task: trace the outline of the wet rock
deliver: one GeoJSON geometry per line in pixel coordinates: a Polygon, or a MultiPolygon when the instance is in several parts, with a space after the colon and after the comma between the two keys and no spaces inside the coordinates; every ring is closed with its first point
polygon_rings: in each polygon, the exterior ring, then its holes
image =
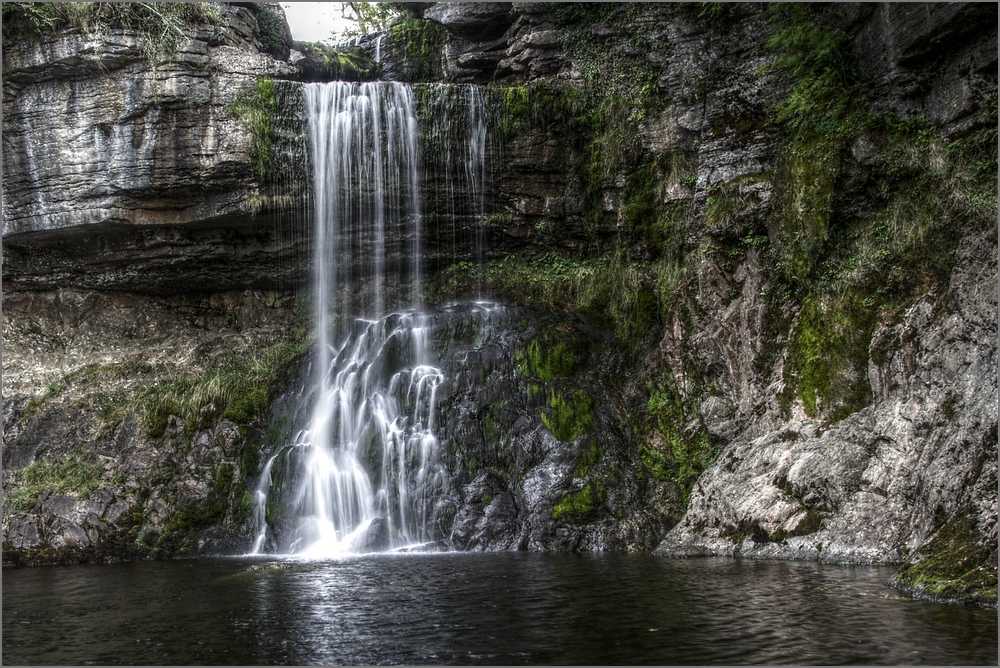
{"type": "Polygon", "coordinates": [[[371,521],[366,532],[361,546],[359,551],[366,552],[379,552],[387,550],[390,545],[388,521],[384,518],[378,517],[371,521]]]}
{"type": "Polygon", "coordinates": [[[455,519],[451,532],[450,541],[457,549],[470,550],[503,550],[516,549],[517,545],[516,540],[519,527],[518,511],[511,496],[505,489],[506,483],[498,476],[491,473],[483,473],[476,476],[472,482],[462,488],[462,496],[465,501],[455,519]]]}

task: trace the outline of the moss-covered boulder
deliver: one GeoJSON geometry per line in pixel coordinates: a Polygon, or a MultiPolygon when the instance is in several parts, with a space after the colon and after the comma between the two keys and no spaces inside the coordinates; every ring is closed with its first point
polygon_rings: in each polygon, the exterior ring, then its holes
{"type": "Polygon", "coordinates": [[[294,51],[292,59],[299,73],[298,79],[304,82],[348,81],[370,81],[378,79],[381,73],[379,65],[361,50],[346,51],[315,42],[294,42],[293,47],[294,51]]]}

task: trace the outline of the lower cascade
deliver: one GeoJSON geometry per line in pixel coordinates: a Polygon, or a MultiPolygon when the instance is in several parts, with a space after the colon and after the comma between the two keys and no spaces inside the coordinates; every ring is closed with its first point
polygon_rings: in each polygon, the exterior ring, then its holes
{"type": "MultiPolygon", "coordinates": [[[[422,213],[418,185],[420,144],[412,90],[402,83],[336,83],[306,85],[304,94],[313,171],[313,302],[316,336],[308,382],[293,413],[294,435],[272,453],[264,466],[255,495],[256,537],[250,553],[278,553],[317,557],[418,546],[447,538],[444,517],[452,518],[455,509],[442,501],[449,489],[449,474],[441,460],[435,427],[437,392],[444,375],[432,362],[430,335],[432,317],[416,306],[386,314],[387,293],[409,289],[413,305],[421,296],[422,213]]],[[[468,191],[482,194],[483,173],[483,113],[466,112],[469,140],[463,154],[468,191]]],[[[470,87],[466,103],[472,111],[483,102],[477,89],[470,87]]]]}
{"type": "Polygon", "coordinates": [[[258,492],[258,518],[265,521],[252,549],[256,554],[264,549],[267,536],[266,509],[269,492],[276,495],[279,505],[288,517],[285,533],[277,539],[276,549],[281,552],[320,556],[345,552],[368,551],[431,541],[437,508],[434,502],[448,486],[448,475],[438,457],[438,441],[434,433],[436,390],[443,377],[439,369],[428,363],[427,316],[411,310],[376,320],[355,320],[350,335],[332,355],[331,364],[319,370],[325,381],[313,389],[303,403],[308,406],[308,426],[267,461],[258,492]],[[275,478],[275,470],[280,466],[284,480],[275,478]]]}

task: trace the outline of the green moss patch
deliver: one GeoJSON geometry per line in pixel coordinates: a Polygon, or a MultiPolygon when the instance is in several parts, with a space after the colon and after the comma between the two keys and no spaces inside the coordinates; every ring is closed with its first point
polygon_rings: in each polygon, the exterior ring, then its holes
{"type": "Polygon", "coordinates": [[[956,600],[996,606],[998,593],[997,586],[997,548],[996,543],[981,545],[977,542],[981,539],[977,532],[971,508],[964,508],[936,532],[932,539],[911,558],[910,562],[902,566],[892,580],[892,584],[921,596],[941,600],[956,600]]]}
{"type": "Polygon", "coordinates": [[[407,18],[391,26],[390,34],[394,44],[402,49],[402,55],[411,65],[413,79],[420,81],[434,80],[440,71],[440,51],[447,39],[444,29],[440,24],[429,20],[413,18],[407,18]]]}
{"type": "Polygon", "coordinates": [[[594,518],[604,506],[606,499],[606,488],[603,482],[597,481],[591,481],[580,490],[567,495],[553,506],[552,516],[554,520],[567,523],[582,523],[594,518]]]}
{"type": "Polygon", "coordinates": [[[589,396],[582,390],[573,390],[564,393],[550,390],[548,409],[540,414],[540,418],[547,429],[560,441],[569,442],[583,435],[590,426],[593,416],[593,403],[589,396]]]}
{"type": "Polygon", "coordinates": [[[869,404],[872,398],[867,372],[868,348],[875,322],[874,311],[855,295],[848,294],[841,297],[807,298],[799,317],[799,321],[790,346],[790,363],[786,370],[787,387],[794,388],[795,395],[802,401],[806,414],[812,417],[824,416],[835,422],[869,404]]]}
{"type": "Polygon", "coordinates": [[[689,501],[692,487],[701,473],[714,463],[721,450],[721,446],[701,424],[697,406],[693,400],[686,401],[678,391],[672,376],[666,382],[649,390],[646,420],[658,429],[666,441],[673,460],[672,465],[664,453],[646,443],[639,446],[640,458],[649,473],[662,480],[672,479],[679,485],[685,504],[689,501]],[[693,421],[700,425],[692,431],[688,426],[693,421]]]}
{"type": "Polygon", "coordinates": [[[514,360],[520,374],[527,377],[536,377],[546,381],[556,378],[569,376],[573,372],[575,363],[575,357],[571,349],[561,340],[550,341],[554,337],[541,337],[532,340],[523,353],[515,353],[514,360]]]}

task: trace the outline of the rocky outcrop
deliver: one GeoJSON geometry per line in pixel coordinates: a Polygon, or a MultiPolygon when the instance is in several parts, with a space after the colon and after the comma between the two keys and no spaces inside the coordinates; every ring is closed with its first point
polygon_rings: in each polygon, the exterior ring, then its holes
{"type": "MultiPolygon", "coordinates": [[[[758,438],[734,440],[696,485],[688,512],[657,550],[664,554],[686,554],[701,548],[716,553],[755,557],[812,559],[835,562],[900,563],[921,546],[939,526],[942,517],[953,517],[968,501],[967,495],[996,468],[990,454],[995,444],[996,407],[995,350],[990,342],[996,337],[996,291],[986,288],[996,277],[995,238],[966,238],[946,295],[930,294],[909,308],[897,322],[877,328],[871,346],[888,350],[883,356],[874,354],[867,373],[875,394],[874,404],[827,428],[813,420],[796,420],[758,438]]],[[[991,491],[973,517],[987,544],[997,525],[991,491]]]]}
{"type": "Polygon", "coordinates": [[[271,54],[289,58],[290,37],[280,8],[219,4],[218,19],[187,27],[184,40],[170,49],[159,47],[135,28],[73,29],[6,41],[4,51],[4,278],[7,289],[36,289],[69,285],[99,289],[166,293],[195,290],[270,289],[297,284],[303,277],[297,265],[304,251],[295,203],[304,196],[303,153],[296,87],[271,82],[284,79],[322,80],[349,72],[369,77],[375,66],[366,59],[326,49],[321,57],[298,57],[296,66],[271,54]]]}
{"type": "Polygon", "coordinates": [[[452,457],[454,519],[444,537],[452,548],[466,550],[649,550],[675,521],[682,506],[677,484],[645,473],[640,456],[622,418],[628,411],[620,381],[624,362],[613,341],[577,316],[561,316],[533,309],[499,305],[493,326],[476,337],[452,339],[441,364],[445,382],[437,389],[442,402],[441,433],[447,436],[442,445],[452,457]]]}
{"type": "MultiPolygon", "coordinates": [[[[186,414],[170,398],[170,387],[179,387],[183,396],[198,393],[199,378],[231,383],[230,373],[250,373],[247,368],[220,369],[233,354],[267,365],[267,353],[295,327],[294,310],[289,297],[251,292],[215,295],[205,299],[178,297],[164,298],[67,290],[24,294],[4,292],[3,454],[4,496],[4,564],[128,559],[203,553],[229,553],[246,548],[249,505],[242,498],[253,485],[264,424],[261,415],[236,409],[246,389],[227,396],[211,392],[186,414]]],[[[279,379],[273,393],[283,391],[279,379]]]]}

